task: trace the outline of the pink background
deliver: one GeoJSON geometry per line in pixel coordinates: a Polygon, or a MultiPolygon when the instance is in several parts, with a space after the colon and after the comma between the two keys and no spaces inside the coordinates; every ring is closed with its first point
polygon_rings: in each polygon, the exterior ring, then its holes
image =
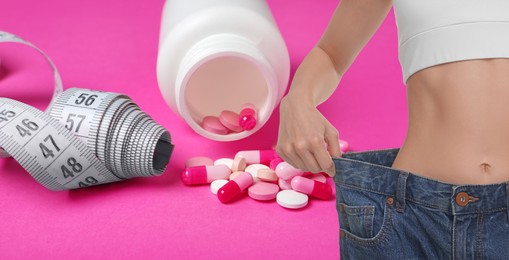
{"type": "MultiPolygon", "coordinates": [[[[87,258],[114,259],[138,258],[153,259],[230,259],[238,256],[244,259],[290,259],[337,259],[339,255],[337,217],[334,200],[324,201],[312,200],[306,209],[294,211],[282,208],[274,202],[260,203],[247,197],[228,205],[221,204],[209,191],[209,186],[187,187],[182,184],[179,175],[187,158],[203,154],[212,158],[231,157],[239,150],[270,148],[276,143],[279,113],[275,112],[265,127],[249,138],[237,142],[223,143],[208,140],[194,133],[164,102],[159,92],[155,72],[160,15],[164,1],[102,0],[75,1],[63,0],[34,1],[30,0],[1,0],[0,29],[21,36],[43,49],[59,67],[66,88],[73,86],[128,94],[144,110],[170,131],[176,148],[167,171],[160,177],[135,179],[86,189],[60,192],[49,191],[32,179],[29,174],[12,159],[0,159],[0,259],[87,258]]],[[[405,87],[402,83],[400,67],[397,58],[397,32],[392,12],[343,78],[338,90],[320,109],[338,129],[342,138],[349,142],[353,150],[361,150],[396,147],[403,143],[407,122],[405,87]]],[[[48,103],[52,90],[52,77],[41,56],[27,47],[13,44],[0,44],[0,56],[3,68],[0,77],[0,95],[14,98],[42,108],[48,103]]],[[[305,55],[320,37],[338,1],[334,0],[268,0],[288,46],[292,64],[292,74],[305,55]]]]}

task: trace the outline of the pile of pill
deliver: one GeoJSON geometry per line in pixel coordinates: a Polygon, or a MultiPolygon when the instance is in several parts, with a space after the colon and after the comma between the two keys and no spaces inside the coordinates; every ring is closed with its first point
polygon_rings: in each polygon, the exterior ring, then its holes
{"type": "Polygon", "coordinates": [[[208,116],[204,117],[201,124],[202,128],[210,132],[217,134],[224,135],[232,133],[238,133],[243,131],[252,130],[256,126],[257,122],[256,108],[251,104],[248,103],[243,106],[239,114],[229,110],[225,110],[221,112],[219,116],[208,116]]]}
{"type": "MultiPolygon", "coordinates": [[[[261,201],[269,201],[275,199],[280,206],[291,209],[303,208],[307,205],[310,197],[325,200],[333,199],[333,192],[331,186],[327,182],[327,176],[324,172],[315,174],[295,168],[280,158],[274,150],[239,151],[233,159],[227,158],[222,158],[214,161],[210,158],[202,156],[190,158],[186,163],[186,168],[182,173],[182,180],[184,184],[191,186],[209,184],[212,193],[217,195],[218,199],[223,203],[228,203],[243,196],[240,195],[247,191],[247,195],[253,199],[261,201]]],[[[346,152],[349,144],[341,140],[341,151],[346,152]]]]}

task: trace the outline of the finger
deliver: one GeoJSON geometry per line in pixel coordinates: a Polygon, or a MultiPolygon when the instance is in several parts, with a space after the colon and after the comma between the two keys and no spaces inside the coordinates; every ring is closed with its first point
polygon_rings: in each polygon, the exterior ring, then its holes
{"type": "Polygon", "coordinates": [[[337,131],[334,127],[330,127],[326,129],[325,137],[325,141],[327,144],[327,149],[331,157],[335,157],[337,158],[342,156],[339,141],[339,135],[337,131]]]}
{"type": "Polygon", "coordinates": [[[316,144],[310,145],[312,146],[305,144],[301,144],[301,146],[297,149],[296,150],[298,155],[299,155],[303,162],[304,166],[304,168],[299,168],[302,170],[311,172],[316,173],[321,172],[321,169],[311,150],[309,149],[315,149],[316,144]]]}
{"type": "Polygon", "coordinates": [[[325,146],[326,146],[324,141],[324,144],[322,148],[316,149],[313,153],[318,163],[321,170],[322,171],[326,173],[330,176],[333,176],[335,172],[334,165],[331,156],[327,150],[325,146]]]}
{"type": "Polygon", "coordinates": [[[286,145],[277,146],[276,151],[281,158],[286,162],[293,166],[293,167],[298,168],[304,167],[304,165],[300,157],[295,151],[292,144],[288,144],[286,145]]]}

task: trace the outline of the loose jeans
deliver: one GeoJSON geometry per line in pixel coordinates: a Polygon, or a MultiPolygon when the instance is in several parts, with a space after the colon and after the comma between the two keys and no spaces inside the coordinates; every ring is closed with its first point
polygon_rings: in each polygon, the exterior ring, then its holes
{"type": "Polygon", "coordinates": [[[391,168],[399,149],[388,149],[344,154],[342,158],[334,158],[336,169],[335,177],[337,208],[340,224],[340,249],[341,259],[475,259],[509,259],[509,182],[489,185],[457,185],[445,183],[419,176],[412,173],[391,168]]]}

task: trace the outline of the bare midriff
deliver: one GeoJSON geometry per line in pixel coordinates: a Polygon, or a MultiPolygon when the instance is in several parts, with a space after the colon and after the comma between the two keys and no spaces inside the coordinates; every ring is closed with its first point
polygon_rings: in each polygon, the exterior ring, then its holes
{"type": "Polygon", "coordinates": [[[476,59],[442,64],[424,69],[412,75],[407,82],[407,91],[409,115],[408,130],[405,141],[392,167],[407,171],[417,175],[453,184],[489,184],[509,181],[509,59],[476,59]]]}

